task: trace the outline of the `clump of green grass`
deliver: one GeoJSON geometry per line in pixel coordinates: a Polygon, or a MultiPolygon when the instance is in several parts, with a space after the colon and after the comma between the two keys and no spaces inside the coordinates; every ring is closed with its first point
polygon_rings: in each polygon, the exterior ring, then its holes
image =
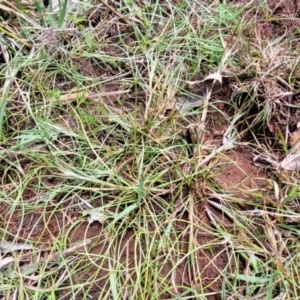
{"type": "Polygon", "coordinates": [[[35,299],[43,297],[49,299],[206,299],[210,296],[225,299],[295,299],[298,294],[298,238],[298,174],[282,172],[270,166],[273,174],[265,173],[265,186],[243,191],[242,195],[230,194],[217,183],[215,170],[223,160],[223,154],[244,146],[262,152],[273,159],[277,156],[267,138],[261,138],[257,132],[262,128],[266,131],[279,117],[287,127],[291,119],[286,107],[297,106],[280,97],[292,97],[298,83],[298,62],[287,38],[263,41],[259,35],[246,35],[259,20],[260,13],[269,9],[262,2],[251,19],[252,8],[236,9],[230,4],[174,2],[144,4],[123,1],[116,5],[101,0],[101,4],[79,3],[69,12],[65,1],[57,12],[37,1],[37,12],[30,5],[21,9],[4,1],[0,7],[6,14],[2,16],[1,61],[1,78],[0,143],[2,190],[0,195],[2,208],[0,253],[1,295],[4,299],[35,299]],[[205,105],[182,114],[170,106],[181,93],[186,93],[189,81],[202,80],[210,74],[217,74],[231,83],[232,94],[226,94],[226,102],[213,95],[213,86],[205,95],[205,105]],[[41,34],[47,31],[55,35],[54,48],[40,41],[41,34]],[[214,117],[217,112],[223,122],[209,123],[207,115],[214,117]],[[186,137],[187,130],[192,128],[195,144],[191,144],[186,137]],[[222,136],[221,141],[208,139],[211,130],[222,136]],[[226,123],[225,131],[212,125],[226,123]]]}

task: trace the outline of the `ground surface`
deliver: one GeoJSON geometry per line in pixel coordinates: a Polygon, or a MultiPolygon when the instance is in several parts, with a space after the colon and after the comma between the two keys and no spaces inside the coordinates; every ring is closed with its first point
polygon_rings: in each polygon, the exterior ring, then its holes
{"type": "MultiPolygon", "coordinates": [[[[1,267],[6,288],[1,295],[4,299],[18,299],[22,293],[26,299],[40,294],[49,299],[299,299],[298,257],[294,262],[293,251],[297,252],[298,233],[290,230],[299,224],[298,198],[287,197],[298,184],[297,176],[274,170],[272,165],[262,167],[254,164],[254,153],[272,150],[272,158],[279,161],[296,141],[289,142],[299,120],[298,65],[286,54],[294,49],[299,52],[300,7],[297,1],[257,1],[228,1],[231,12],[243,11],[239,25],[221,31],[228,45],[233,45],[232,60],[221,70],[223,85],[210,98],[207,119],[201,123],[202,110],[196,107],[183,116],[167,105],[176,101],[178,84],[172,80],[182,71],[176,69],[178,50],[168,44],[157,50],[154,45],[168,28],[168,24],[152,20],[159,33],[148,46],[147,36],[139,47],[154,47],[144,57],[137,46],[139,33],[132,24],[143,18],[138,14],[128,14],[130,18],[116,17],[115,10],[127,15],[126,5],[122,10],[111,2],[111,8],[92,6],[84,11],[85,20],[79,20],[77,26],[97,28],[91,36],[62,36],[60,42],[65,51],[55,50],[58,44],[44,51],[53,58],[41,72],[37,71],[47,60],[47,56],[21,67],[9,89],[1,146],[2,164],[1,171],[2,185],[1,216],[2,240],[14,244],[30,244],[32,249],[3,252],[2,258],[13,257],[15,265],[1,267]],[[235,136],[235,146],[219,152],[204,163],[207,157],[222,146],[230,136],[235,136]],[[258,116],[264,115],[267,101],[273,109],[264,122],[258,116]],[[169,65],[174,66],[174,73],[168,74],[169,65]],[[134,48],[137,54],[129,53],[134,48]]],[[[188,81],[201,80],[217,69],[216,63],[208,64],[212,58],[206,58],[198,71],[187,77],[188,81]]],[[[176,1],[168,7],[162,0],[163,13],[155,6],[157,16],[171,16],[176,1]]],[[[202,19],[191,13],[191,28],[196,31],[202,19]]],[[[196,93],[203,90],[203,84],[199,87],[184,85],[184,89],[196,93]]],[[[207,3],[204,8],[213,12],[220,6],[207,3]]],[[[147,11],[142,1],[136,5],[147,11]]],[[[195,4],[191,10],[202,10],[195,4]]],[[[177,10],[184,5],[178,0],[177,10]]]]}

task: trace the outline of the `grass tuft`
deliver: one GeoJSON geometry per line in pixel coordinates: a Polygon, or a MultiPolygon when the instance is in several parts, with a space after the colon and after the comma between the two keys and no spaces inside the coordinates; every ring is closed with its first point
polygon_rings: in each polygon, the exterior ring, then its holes
{"type": "Polygon", "coordinates": [[[156,3],[144,1],[80,1],[52,1],[46,7],[43,1],[28,2],[2,1],[0,5],[0,172],[1,176],[0,205],[1,209],[0,228],[0,296],[4,299],[164,299],[298,299],[299,295],[299,176],[297,167],[290,167],[298,156],[299,83],[298,30],[300,23],[296,6],[257,0],[241,5],[242,1],[201,1],[161,1],[156,3]]]}

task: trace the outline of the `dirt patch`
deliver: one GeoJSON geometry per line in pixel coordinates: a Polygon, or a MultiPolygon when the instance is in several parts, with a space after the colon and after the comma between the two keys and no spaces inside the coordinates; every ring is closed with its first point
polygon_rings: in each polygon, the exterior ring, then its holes
{"type": "Polygon", "coordinates": [[[265,184],[267,176],[263,170],[254,166],[253,159],[253,154],[252,150],[242,147],[235,151],[222,155],[222,157],[219,161],[219,166],[212,170],[217,174],[214,178],[216,182],[224,192],[224,193],[240,197],[246,199],[250,196],[252,191],[257,191],[257,189],[261,190],[265,184]]]}
{"type": "MultiPolygon", "coordinates": [[[[183,268],[180,272],[178,284],[185,285],[195,290],[201,286],[203,288],[203,292],[208,294],[206,299],[215,300],[221,299],[220,291],[224,278],[220,274],[220,270],[226,270],[229,272],[234,272],[235,270],[234,262],[228,259],[228,254],[226,251],[226,244],[223,245],[215,241],[214,227],[211,219],[217,220],[230,231],[232,230],[232,222],[223,214],[210,205],[205,199],[206,197],[203,192],[203,182],[199,182],[195,187],[192,194],[189,196],[193,198],[194,204],[193,211],[189,212],[188,220],[197,225],[191,227],[186,233],[186,239],[185,237],[186,246],[182,248],[187,251],[189,247],[196,249],[194,255],[186,260],[183,268]],[[191,260],[194,256],[195,261],[191,260]]],[[[181,229],[182,230],[187,230],[186,226],[181,229]]]]}

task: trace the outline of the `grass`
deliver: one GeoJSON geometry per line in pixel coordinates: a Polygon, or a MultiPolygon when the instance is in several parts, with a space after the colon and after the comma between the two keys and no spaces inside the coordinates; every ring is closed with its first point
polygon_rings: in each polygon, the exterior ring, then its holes
{"type": "MultiPolygon", "coordinates": [[[[297,33],[289,34],[281,26],[288,16],[279,14],[264,1],[250,2],[244,7],[234,3],[175,1],[147,3],[127,1],[94,3],[90,1],[79,2],[69,11],[65,2],[60,9],[43,8],[41,0],[36,7],[3,1],[0,5],[1,36],[0,69],[1,95],[0,122],[1,226],[0,295],[4,299],[299,299],[299,172],[282,170],[279,163],[291,151],[290,136],[298,121],[299,62],[297,51],[297,33]],[[198,90],[202,105],[181,113],[175,106],[177,98],[198,90]],[[273,26],[274,22],[283,33],[278,36],[263,35],[262,26],[273,26]],[[220,76],[223,82],[222,91],[215,92],[220,76]],[[255,161],[257,174],[253,175],[253,154],[258,154],[255,161]],[[235,160],[236,155],[242,155],[242,162],[235,160]]],[[[289,26],[299,22],[296,12],[289,26]]]]}

